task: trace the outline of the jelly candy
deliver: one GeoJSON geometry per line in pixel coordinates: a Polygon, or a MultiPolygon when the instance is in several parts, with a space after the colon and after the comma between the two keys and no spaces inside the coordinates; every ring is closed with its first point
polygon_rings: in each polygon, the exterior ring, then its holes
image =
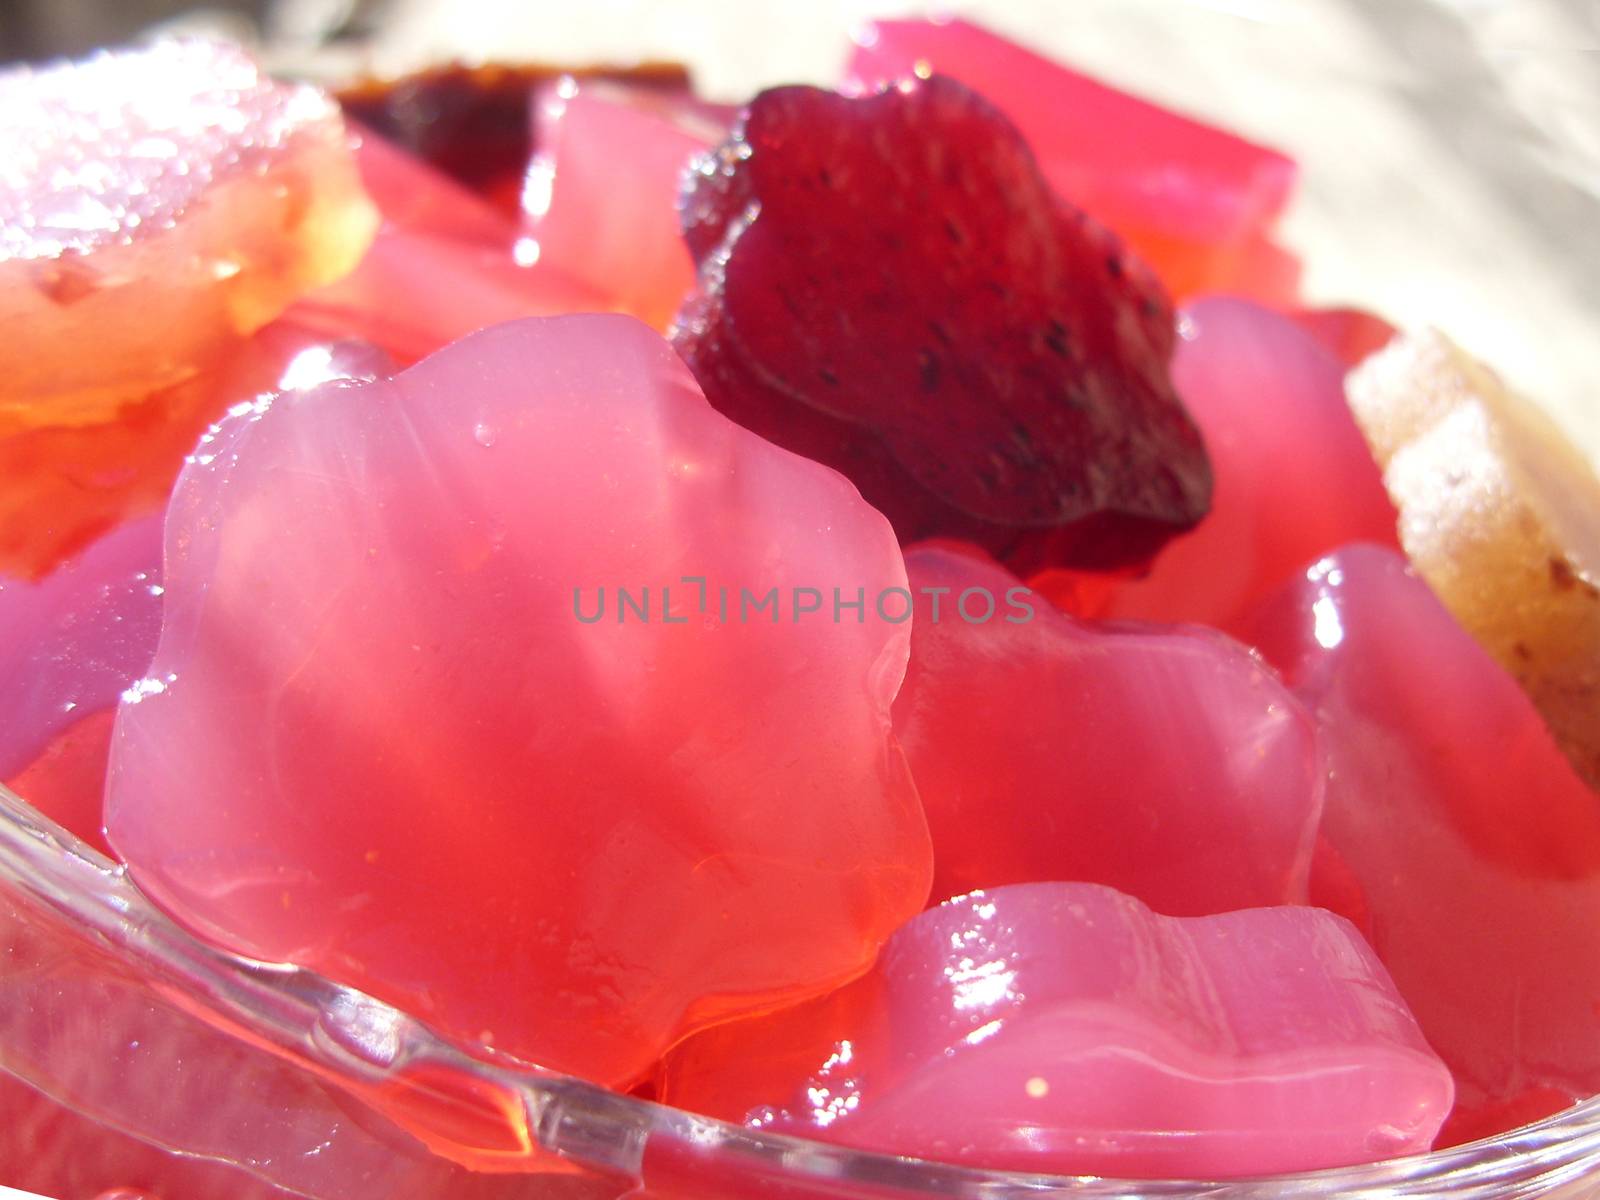
{"type": "Polygon", "coordinates": [[[1165,918],[1111,889],[1089,884],[1035,883],[973,893],[923,913],[893,935],[870,975],[832,996],[765,1017],[731,1023],[692,1039],[668,1058],[664,1094],[668,1102],[767,1129],[898,1154],[1023,1171],[1139,1177],[1217,1178],[1341,1165],[1427,1150],[1450,1106],[1452,1082],[1375,956],[1348,922],[1318,909],[1278,907],[1191,918],[1165,918]]]}
{"type": "Polygon", "coordinates": [[[1308,870],[1321,806],[1323,768],[1310,718],[1277,679],[1244,647],[1208,629],[1086,624],[1014,593],[1021,585],[1003,570],[943,551],[912,548],[906,568],[918,602],[907,677],[894,707],[895,726],[922,796],[934,843],[936,900],[977,888],[1034,880],[1090,881],[1117,887],[1168,915],[1196,915],[1262,905],[1305,902],[1308,870]]]}
{"type": "Polygon", "coordinates": [[[1600,805],[1557,748],[1530,702],[1391,549],[1356,545],[1321,561],[1262,610],[1254,639],[1319,719],[1330,760],[1323,833],[1366,894],[1373,943],[1432,1044],[1456,1075],[1459,1105],[1448,1140],[1485,1131],[1481,1114],[1499,1109],[1527,1121],[1600,1090],[1600,1041],[1596,1013],[1600,991],[1600,805]],[[1528,1097],[1538,1098],[1544,1111],[1530,1111],[1528,1097]]]}
{"type": "Polygon", "coordinates": [[[673,1042],[702,1025],[822,992],[863,972],[889,932],[926,902],[931,866],[925,821],[888,720],[908,648],[905,625],[801,613],[804,599],[904,587],[903,563],[888,526],[842,478],[745,432],[712,411],[664,340],[630,317],[591,316],[517,322],[477,333],[388,381],[291,393],[240,418],[183,475],[169,513],[162,641],[147,680],[119,712],[107,797],[109,837],[149,895],[201,932],[252,956],[304,964],[416,1013],[451,1035],[612,1084],[633,1082],[673,1042]]]}

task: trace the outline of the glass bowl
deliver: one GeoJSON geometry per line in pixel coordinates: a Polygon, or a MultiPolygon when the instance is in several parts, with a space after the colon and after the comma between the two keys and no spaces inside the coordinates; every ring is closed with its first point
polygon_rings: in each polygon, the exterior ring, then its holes
{"type": "Polygon", "coordinates": [[[834,1147],[709,1120],[479,1050],[469,1054],[390,1006],[304,970],[243,960],[202,945],[152,906],[118,867],[0,787],[0,1067],[68,1110],[185,1160],[195,1191],[163,1200],[295,1195],[312,1200],[543,1200],[607,1200],[627,1196],[681,1200],[950,1198],[1000,1200],[1047,1195],[1106,1198],[1201,1196],[1245,1200],[1288,1195],[1361,1197],[1580,1197],[1600,1193],[1600,1097],[1501,1137],[1369,1166],[1236,1181],[1139,1181],[1041,1176],[965,1168],[834,1147]]]}
{"type": "MultiPolygon", "coordinates": [[[[1500,1137],[1372,1166],[1227,1182],[1055,1178],[970,1169],[848,1150],[719,1123],[443,1040],[414,1017],[305,971],[233,957],[201,944],[148,903],[119,868],[0,787],[0,1100],[37,1088],[36,1163],[4,1163],[5,1182],[28,1187],[59,1137],[81,1119],[113,1131],[130,1153],[168,1156],[189,1190],[161,1200],[301,1196],[313,1200],[679,1197],[683,1199],[1106,1196],[1574,1197],[1600,1195],[1600,1097],[1500,1137]]],[[[1284,233],[1306,257],[1311,298],[1365,303],[1394,318],[1439,323],[1545,401],[1591,453],[1600,450],[1600,410],[1583,402],[1596,360],[1590,333],[1600,320],[1600,89],[1593,68],[1600,45],[1600,6],[1552,0],[1079,0],[1069,10],[1043,0],[958,6],[993,27],[1107,77],[1289,150],[1304,164],[1304,188],[1284,233]]],[[[311,71],[453,54],[559,59],[683,57],[719,97],[794,77],[826,79],[844,51],[847,25],[886,5],[842,3],[829,11],[683,0],[666,7],[620,1],[552,25],[548,5],[395,3],[391,21],[353,60],[350,46],[268,45],[269,60],[311,71]]],[[[94,1163],[81,1164],[82,1200],[119,1179],[94,1182],[94,1163]]]]}

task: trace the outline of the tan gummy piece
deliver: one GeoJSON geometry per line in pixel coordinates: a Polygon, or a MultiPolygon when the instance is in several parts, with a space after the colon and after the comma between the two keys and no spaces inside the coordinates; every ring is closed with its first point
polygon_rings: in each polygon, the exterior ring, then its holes
{"type": "Polygon", "coordinates": [[[1460,623],[1515,677],[1540,711],[1567,756],[1592,787],[1600,788],[1600,482],[1589,463],[1549,418],[1437,331],[1400,336],[1353,371],[1346,386],[1351,409],[1384,473],[1386,487],[1399,512],[1399,538],[1414,566],[1460,623]]]}

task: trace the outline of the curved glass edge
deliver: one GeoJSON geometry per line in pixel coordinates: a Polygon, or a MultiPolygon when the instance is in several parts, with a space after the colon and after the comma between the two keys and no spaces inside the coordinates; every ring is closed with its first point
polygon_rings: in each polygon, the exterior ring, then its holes
{"type": "MultiPolygon", "coordinates": [[[[301,969],[244,960],[203,944],[150,904],[124,872],[0,785],[0,886],[204,1027],[205,1034],[253,1047],[353,1097],[407,1134],[411,1158],[444,1160],[504,1179],[568,1173],[593,1180],[580,1194],[722,1197],[748,1196],[754,1188],[779,1187],[786,1197],[938,1196],[995,1200],[1052,1193],[1085,1197],[1200,1196],[1250,1200],[1289,1193],[1359,1197],[1432,1196],[1472,1197],[1589,1195],[1600,1172],[1600,1097],[1503,1136],[1423,1155],[1366,1166],[1235,1181],[1139,1181],[1041,1176],[968,1168],[872,1153],[756,1131],[672,1109],[509,1059],[469,1054],[389,1005],[301,969]]],[[[178,1153],[227,1157],[215,1148],[185,1146],[108,1090],[66,1086],[46,1068],[6,1061],[6,1069],[90,1117],[178,1153]]],[[[281,1175],[266,1157],[241,1153],[258,1177],[314,1197],[336,1200],[325,1179],[281,1175]]]]}

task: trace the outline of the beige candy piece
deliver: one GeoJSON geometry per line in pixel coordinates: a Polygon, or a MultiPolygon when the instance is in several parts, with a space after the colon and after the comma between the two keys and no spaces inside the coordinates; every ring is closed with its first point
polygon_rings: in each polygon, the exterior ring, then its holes
{"type": "Polygon", "coordinates": [[[114,421],[123,407],[220,367],[236,356],[239,343],[309,290],[342,277],[358,263],[377,226],[340,111],[333,101],[310,87],[274,82],[237,46],[204,40],[166,39],[138,48],[99,52],[79,61],[0,70],[0,329],[0,435],[37,427],[84,427],[114,421]]]}
{"type": "Polygon", "coordinates": [[[1354,371],[1346,384],[1351,407],[1384,474],[1385,485],[1400,514],[1399,537],[1412,563],[1455,617],[1521,683],[1582,777],[1600,789],[1600,482],[1587,459],[1543,412],[1509,390],[1496,375],[1436,331],[1400,336],[1354,371]]]}

